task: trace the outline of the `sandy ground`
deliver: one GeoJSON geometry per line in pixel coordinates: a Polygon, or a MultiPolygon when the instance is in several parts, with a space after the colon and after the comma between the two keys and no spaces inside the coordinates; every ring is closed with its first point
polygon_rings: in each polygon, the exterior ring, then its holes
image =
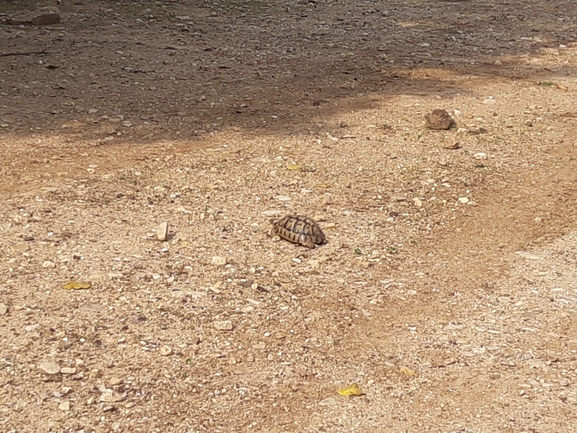
{"type": "MultiPolygon", "coordinates": [[[[577,238],[575,205],[577,197],[576,104],[577,18],[573,1],[261,1],[64,2],[60,24],[40,27],[0,24],[0,432],[559,432],[577,429],[577,238]],[[270,222],[292,212],[316,219],[329,243],[310,250],[272,236],[270,222]],[[425,115],[435,109],[446,109],[457,125],[449,131],[426,128],[425,115]],[[337,392],[356,383],[363,395],[349,398],[337,392]],[[82,283],[78,291],[63,288],[70,282],[82,283]]],[[[0,22],[32,14],[25,1],[0,2],[0,22]]]]}

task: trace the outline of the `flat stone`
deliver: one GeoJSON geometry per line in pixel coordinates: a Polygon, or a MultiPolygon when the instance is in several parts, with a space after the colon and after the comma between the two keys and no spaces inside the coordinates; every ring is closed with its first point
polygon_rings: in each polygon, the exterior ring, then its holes
{"type": "Polygon", "coordinates": [[[465,325],[459,324],[454,324],[450,323],[443,328],[444,331],[459,330],[465,328],[465,325]]]}
{"type": "Polygon", "coordinates": [[[274,209],[270,209],[272,210],[267,210],[262,212],[263,216],[275,216],[279,215],[283,213],[283,211],[274,209]]]}
{"type": "Polygon", "coordinates": [[[29,248],[29,244],[25,243],[20,243],[18,244],[17,244],[12,247],[14,251],[19,252],[26,252],[29,248]]]}
{"type": "Polygon", "coordinates": [[[43,262],[42,265],[43,268],[53,268],[55,267],[55,263],[53,261],[47,260],[43,262]]]}
{"type": "Polygon", "coordinates": [[[39,368],[47,374],[51,375],[58,374],[61,370],[59,364],[53,361],[42,361],[38,366],[39,368]]]}
{"type": "Polygon", "coordinates": [[[541,257],[531,253],[523,251],[518,251],[514,253],[527,259],[532,260],[539,260],[543,259],[541,257]]]}
{"type": "Polygon", "coordinates": [[[5,304],[1,303],[0,304],[0,315],[4,315],[8,312],[8,308],[5,304]]]}
{"type": "Polygon", "coordinates": [[[227,261],[226,257],[217,256],[213,256],[211,262],[213,265],[218,266],[222,266],[226,265],[227,261]]]}
{"type": "Polygon", "coordinates": [[[334,406],[337,404],[337,400],[333,397],[329,397],[322,400],[318,403],[321,406],[334,406]]]}
{"type": "Polygon", "coordinates": [[[163,346],[159,349],[159,353],[163,356],[168,356],[172,354],[173,352],[171,347],[167,346],[163,346]]]}
{"type": "Polygon", "coordinates": [[[61,373],[64,374],[75,374],[76,372],[76,368],[72,367],[62,367],[60,370],[61,373]]]}
{"type": "Polygon", "coordinates": [[[82,306],[78,309],[82,311],[86,311],[101,312],[106,310],[106,309],[103,305],[96,303],[87,303],[82,305],[82,306]]]}
{"type": "Polygon", "coordinates": [[[233,329],[233,325],[231,321],[230,320],[227,320],[223,321],[217,321],[213,322],[213,327],[218,330],[229,331],[233,329]]]}
{"type": "Polygon", "coordinates": [[[68,401],[64,401],[60,403],[59,408],[61,410],[66,411],[70,410],[70,402],[68,401]]]}
{"type": "Polygon", "coordinates": [[[89,274],[88,280],[91,281],[98,281],[103,279],[106,278],[106,274],[101,272],[97,272],[90,275],[89,274]]]}
{"type": "Polygon", "coordinates": [[[168,223],[166,222],[162,222],[156,229],[156,236],[159,241],[166,241],[168,234],[168,223]]]}

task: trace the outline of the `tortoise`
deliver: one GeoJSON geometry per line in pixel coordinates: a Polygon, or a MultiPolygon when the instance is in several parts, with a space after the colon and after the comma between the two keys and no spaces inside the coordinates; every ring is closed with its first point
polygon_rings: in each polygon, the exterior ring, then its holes
{"type": "Polygon", "coordinates": [[[293,243],[301,245],[309,248],[313,248],[318,244],[323,244],[327,243],[325,235],[318,224],[312,219],[307,217],[295,215],[287,215],[275,223],[272,230],[273,234],[277,235],[281,238],[293,243]]]}

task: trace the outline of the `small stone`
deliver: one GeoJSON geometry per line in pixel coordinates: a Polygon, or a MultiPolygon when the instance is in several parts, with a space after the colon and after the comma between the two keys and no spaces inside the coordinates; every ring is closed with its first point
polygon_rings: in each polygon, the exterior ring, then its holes
{"type": "Polygon", "coordinates": [[[233,329],[233,325],[231,321],[230,320],[227,320],[223,321],[217,321],[213,322],[213,327],[218,330],[229,331],[233,329]]]}
{"type": "Polygon", "coordinates": [[[28,325],[24,327],[24,330],[27,332],[31,332],[36,330],[41,326],[38,324],[31,324],[33,325],[28,325]]]}
{"type": "Polygon", "coordinates": [[[227,261],[226,257],[217,256],[213,256],[212,259],[211,263],[216,266],[222,266],[226,265],[227,261]]]}
{"type": "Polygon", "coordinates": [[[459,141],[458,141],[453,137],[445,137],[444,141],[443,142],[443,148],[452,150],[461,148],[461,145],[459,141]]]}
{"type": "Polygon", "coordinates": [[[60,368],[59,364],[53,361],[43,361],[37,366],[47,374],[52,375],[57,374],[60,372],[60,368]]]}
{"type": "Polygon", "coordinates": [[[29,244],[25,243],[21,243],[17,244],[12,247],[14,251],[19,252],[24,252],[28,251],[29,247],[29,244]]]}
{"type": "Polygon", "coordinates": [[[266,216],[275,216],[279,215],[283,213],[283,211],[275,209],[270,209],[272,210],[267,210],[262,212],[263,215],[266,216]]]}
{"type": "Polygon", "coordinates": [[[341,121],[340,123],[340,127],[343,128],[349,127],[348,126],[348,125],[345,121],[341,121]]]}
{"type": "Polygon", "coordinates": [[[62,367],[60,370],[61,373],[64,374],[75,374],[76,372],[76,368],[72,367],[62,367]]]}
{"type": "Polygon", "coordinates": [[[337,404],[337,400],[333,397],[329,397],[322,400],[318,403],[321,406],[334,406],[337,404]]]}
{"type": "Polygon", "coordinates": [[[117,386],[122,384],[123,382],[122,378],[114,377],[112,378],[111,378],[109,382],[110,386],[117,386]]]}
{"type": "Polygon", "coordinates": [[[418,208],[420,208],[424,205],[423,204],[420,198],[414,198],[413,201],[414,201],[414,205],[418,208]]]}
{"type": "Polygon", "coordinates": [[[110,389],[104,389],[99,399],[99,402],[104,402],[109,403],[122,401],[125,397],[123,395],[117,392],[110,389]]]}
{"type": "Polygon", "coordinates": [[[4,315],[8,312],[8,308],[5,304],[1,303],[0,304],[0,315],[4,315]]]}
{"type": "Polygon", "coordinates": [[[443,330],[446,331],[459,330],[465,328],[465,325],[461,324],[454,324],[450,323],[444,327],[443,330]]]}
{"type": "Polygon", "coordinates": [[[55,267],[55,263],[49,260],[47,260],[43,262],[42,265],[43,268],[53,268],[55,267]]]}
{"type": "Polygon", "coordinates": [[[473,158],[477,160],[486,160],[487,158],[487,154],[482,152],[480,152],[473,155],[473,158]]]}
{"type": "Polygon", "coordinates": [[[501,66],[502,64],[503,63],[499,60],[497,60],[493,63],[497,66],[501,66]]]}
{"type": "Polygon", "coordinates": [[[51,6],[47,6],[49,7],[44,7],[39,10],[39,14],[32,18],[31,23],[33,25],[41,26],[42,25],[49,25],[58,24],[61,20],[61,16],[59,11],[57,7],[51,6]]]}
{"type": "Polygon", "coordinates": [[[66,411],[70,410],[70,402],[68,401],[64,401],[60,403],[59,408],[61,410],[66,411]]]}
{"type": "Polygon", "coordinates": [[[168,346],[163,346],[159,349],[159,353],[163,356],[168,356],[172,354],[172,348],[171,348],[168,346]]]}
{"type": "Polygon", "coordinates": [[[449,114],[446,110],[436,109],[432,112],[425,115],[426,121],[426,127],[432,130],[446,130],[450,129],[456,125],[455,121],[449,114]]]}
{"type": "Polygon", "coordinates": [[[79,310],[83,311],[87,311],[100,312],[107,310],[106,309],[103,305],[96,303],[86,303],[79,307],[79,310]]]}
{"type": "Polygon", "coordinates": [[[460,197],[458,200],[459,202],[463,204],[467,204],[469,201],[470,200],[466,197],[460,197]]]}
{"type": "Polygon", "coordinates": [[[166,241],[168,233],[168,223],[166,222],[162,222],[156,229],[156,236],[159,241],[166,241]]]}
{"type": "Polygon", "coordinates": [[[485,104],[495,104],[496,102],[496,100],[491,97],[490,98],[484,99],[482,103],[485,104]]]}
{"type": "Polygon", "coordinates": [[[94,281],[98,281],[103,279],[106,278],[106,274],[104,273],[99,272],[89,275],[88,280],[94,282],[94,281]]]}

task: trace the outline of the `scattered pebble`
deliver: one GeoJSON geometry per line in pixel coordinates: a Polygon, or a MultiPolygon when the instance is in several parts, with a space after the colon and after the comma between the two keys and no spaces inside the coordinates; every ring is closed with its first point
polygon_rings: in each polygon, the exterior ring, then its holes
{"type": "Polygon", "coordinates": [[[159,349],[159,353],[163,356],[168,356],[172,354],[173,352],[171,347],[167,346],[163,346],[159,349]]]}
{"type": "Polygon", "coordinates": [[[61,373],[64,374],[75,374],[76,372],[76,368],[72,367],[62,367],[60,370],[61,373]]]}
{"type": "Polygon", "coordinates": [[[68,401],[64,401],[59,404],[59,409],[65,411],[71,410],[70,409],[70,402],[68,401]]]}
{"type": "Polygon", "coordinates": [[[213,256],[212,259],[211,263],[216,266],[223,266],[227,264],[227,260],[226,257],[218,256],[213,256]]]}
{"type": "Polygon", "coordinates": [[[61,371],[60,367],[58,363],[53,361],[42,361],[38,366],[39,368],[47,374],[52,375],[57,374],[61,371]]]}
{"type": "Polygon", "coordinates": [[[321,406],[334,406],[337,404],[337,400],[333,397],[329,397],[322,400],[318,403],[321,406]]]}
{"type": "Polygon", "coordinates": [[[478,152],[480,153],[475,153],[473,156],[474,159],[479,160],[486,160],[487,158],[487,154],[482,152],[478,152]]]}
{"type": "Polygon", "coordinates": [[[166,241],[168,234],[168,223],[166,222],[162,222],[156,229],[156,236],[159,241],[166,241]]]}
{"type": "Polygon", "coordinates": [[[55,263],[53,261],[47,260],[43,262],[42,265],[43,268],[53,268],[55,267],[55,263]]]}
{"type": "Polygon", "coordinates": [[[459,141],[458,141],[453,137],[445,137],[444,141],[443,142],[443,148],[448,149],[452,149],[452,150],[461,148],[461,145],[459,141]]]}
{"type": "Polygon", "coordinates": [[[213,322],[213,327],[218,330],[229,331],[233,329],[233,325],[231,321],[230,320],[227,320],[223,321],[217,321],[213,322]]]}
{"type": "Polygon", "coordinates": [[[289,201],[292,199],[288,196],[282,195],[279,195],[275,196],[275,199],[281,201],[289,201]]]}
{"type": "Polygon", "coordinates": [[[8,312],[8,308],[5,304],[1,303],[0,304],[0,315],[4,315],[8,312]]]}
{"type": "Polygon", "coordinates": [[[263,215],[266,216],[275,216],[279,215],[283,213],[283,211],[275,209],[270,209],[272,210],[267,210],[262,212],[263,215]]]}
{"type": "Polygon", "coordinates": [[[88,278],[89,281],[98,281],[103,279],[106,278],[107,275],[106,274],[101,272],[97,272],[89,275],[88,278]]]}
{"type": "Polygon", "coordinates": [[[114,391],[110,389],[103,389],[98,401],[100,402],[104,402],[109,403],[122,401],[124,398],[124,396],[118,392],[114,391]]]}

